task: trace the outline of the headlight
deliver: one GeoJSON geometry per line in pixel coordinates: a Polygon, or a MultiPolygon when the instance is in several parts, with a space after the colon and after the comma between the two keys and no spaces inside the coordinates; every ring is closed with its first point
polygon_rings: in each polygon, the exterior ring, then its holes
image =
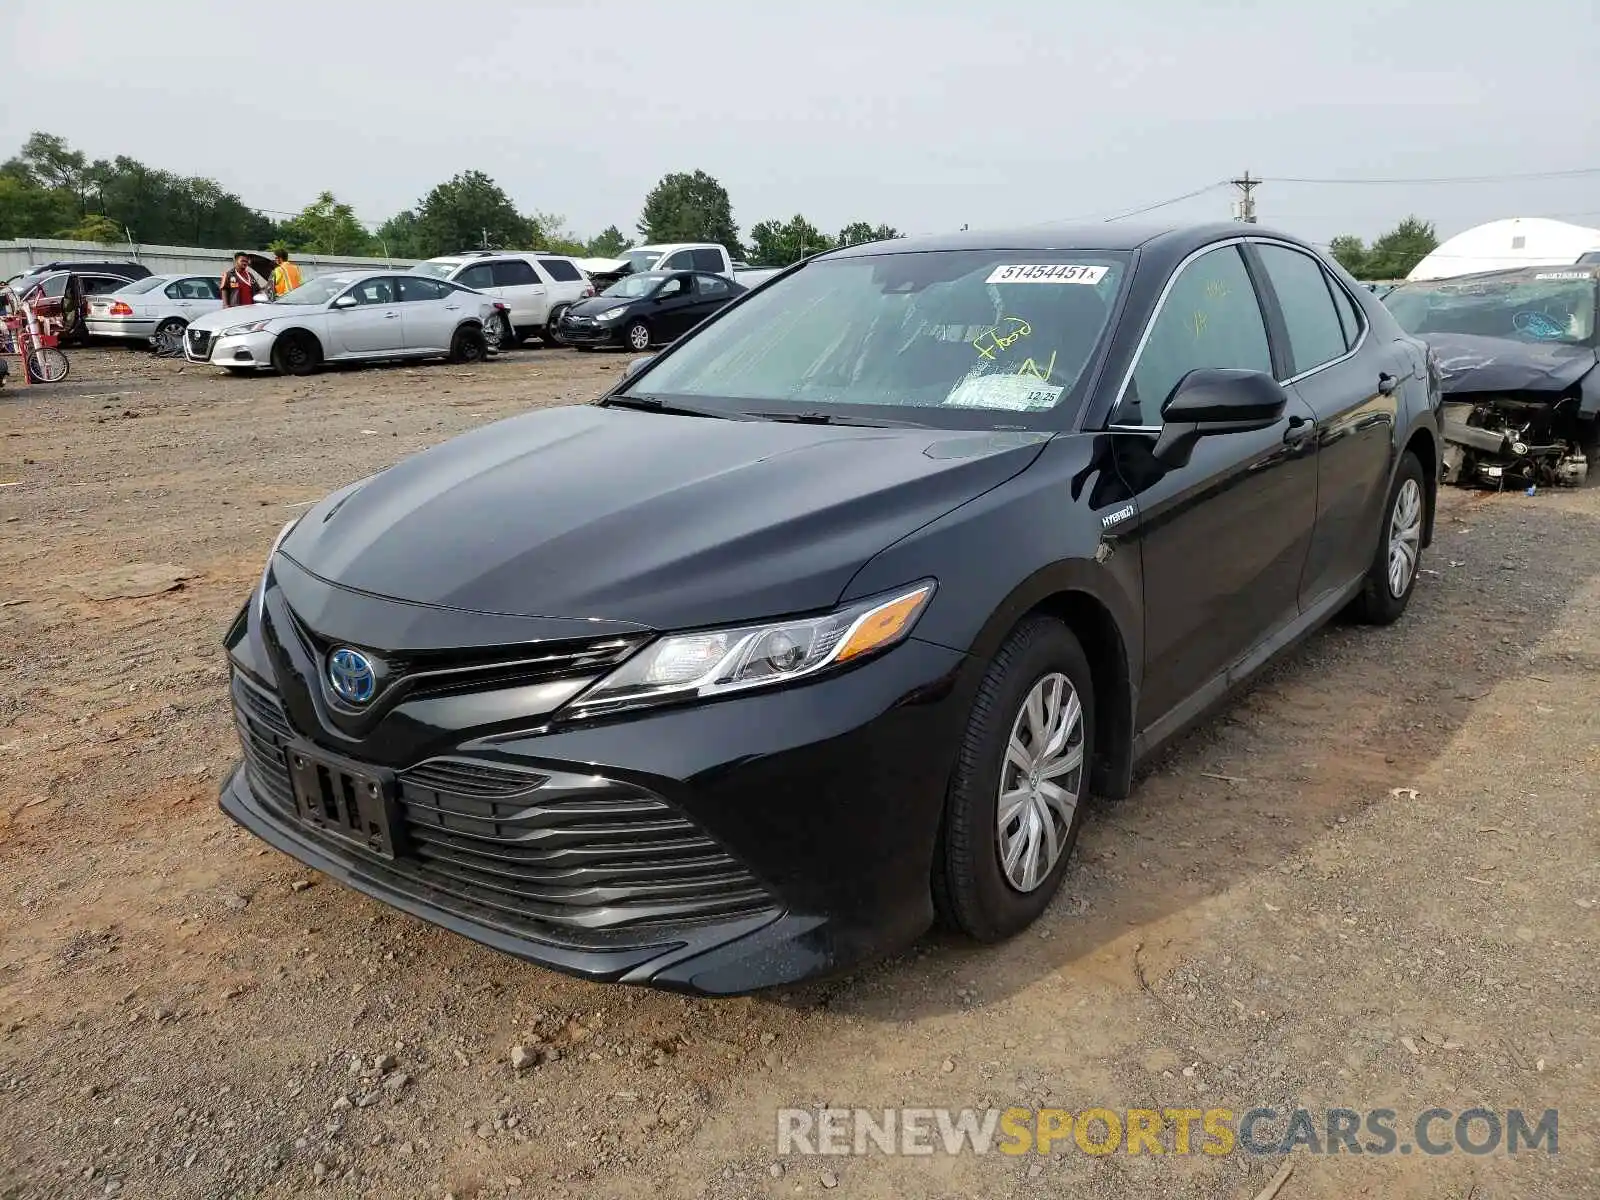
{"type": "Polygon", "coordinates": [[[661,637],[571,702],[571,708],[585,712],[601,711],[664,700],[711,697],[746,689],[774,685],[813,675],[888,648],[906,638],[936,589],[930,579],[896,594],[856,602],[819,617],[661,637]]]}
{"type": "Polygon", "coordinates": [[[619,306],[608,310],[598,315],[597,320],[604,321],[618,319],[628,311],[626,306],[619,306]]]}
{"type": "Polygon", "coordinates": [[[259,629],[264,622],[264,601],[267,579],[270,573],[272,560],[283,543],[305,514],[302,513],[285,524],[277,535],[269,551],[257,590],[255,602],[257,625],[259,629]]]}
{"type": "Polygon", "coordinates": [[[222,337],[259,332],[265,329],[270,322],[270,318],[231,327],[222,331],[218,336],[222,337]]]}

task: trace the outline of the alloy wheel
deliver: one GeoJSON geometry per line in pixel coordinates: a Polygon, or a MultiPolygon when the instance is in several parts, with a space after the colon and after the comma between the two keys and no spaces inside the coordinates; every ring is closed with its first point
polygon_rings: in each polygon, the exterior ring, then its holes
{"type": "Polygon", "coordinates": [[[1037,889],[1051,874],[1064,848],[1084,786],[1084,735],[1082,703],[1067,676],[1054,671],[1033,685],[1014,720],[1002,765],[997,804],[997,847],[1003,874],[1011,886],[1024,893],[1037,889]]]}
{"type": "Polygon", "coordinates": [[[1406,478],[1397,494],[1392,512],[1389,535],[1388,587],[1392,596],[1398,599],[1405,594],[1411,582],[1419,558],[1422,517],[1422,500],[1420,487],[1414,479],[1406,478]]]}
{"type": "Polygon", "coordinates": [[[628,338],[630,345],[634,350],[641,351],[648,349],[650,340],[648,328],[642,323],[636,323],[628,329],[628,338]]]}

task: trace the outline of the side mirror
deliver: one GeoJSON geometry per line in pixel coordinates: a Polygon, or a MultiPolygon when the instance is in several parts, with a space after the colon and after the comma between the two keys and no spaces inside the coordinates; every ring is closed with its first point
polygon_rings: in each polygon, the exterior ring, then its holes
{"type": "Polygon", "coordinates": [[[332,307],[338,309],[346,309],[355,307],[357,303],[357,299],[353,296],[347,295],[341,295],[334,300],[332,307]]]}
{"type": "Polygon", "coordinates": [[[626,379],[633,376],[655,357],[654,355],[647,355],[632,359],[625,367],[623,373],[623,378],[626,379]]]}
{"type": "Polygon", "coordinates": [[[1270,427],[1280,420],[1287,405],[1287,395],[1272,377],[1262,372],[1234,369],[1202,368],[1190,372],[1181,379],[1162,408],[1163,428],[1151,453],[1167,467],[1180,467],[1188,464],[1195,444],[1204,436],[1254,431],[1270,427]]]}

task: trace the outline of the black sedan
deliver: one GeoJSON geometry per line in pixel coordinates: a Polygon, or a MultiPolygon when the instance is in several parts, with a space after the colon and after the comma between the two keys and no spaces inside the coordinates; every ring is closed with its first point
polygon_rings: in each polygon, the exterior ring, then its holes
{"type": "Polygon", "coordinates": [[[623,347],[642,352],[657,344],[671,343],[749,289],[724,277],[706,272],[678,271],[674,272],[645,272],[624,277],[594,298],[573,305],[564,311],[555,331],[559,341],[582,348],[602,346],[623,347]]]}
{"type": "Polygon", "coordinates": [[[361,891],[514,955],[596,980],[729,994],[830,972],[908,942],[938,917],[982,942],[1006,938],[1033,922],[1060,887],[1090,794],[1127,795],[1135,765],[1335,613],[1382,625],[1402,616],[1431,536],[1441,448],[1438,386],[1424,348],[1338,266],[1295,238],[1237,224],[1139,233],[1119,225],[901,240],[826,253],[739,299],[593,403],[536,411],[455,438],[333,494],[285,529],[225,639],[244,761],[221,792],[224,811],[274,846],[361,891]]]}

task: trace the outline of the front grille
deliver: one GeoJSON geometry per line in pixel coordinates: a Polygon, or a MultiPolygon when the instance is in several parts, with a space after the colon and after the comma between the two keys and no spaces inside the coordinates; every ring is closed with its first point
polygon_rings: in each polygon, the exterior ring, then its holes
{"type": "MultiPolygon", "coordinates": [[[[533,935],[558,931],[625,935],[627,930],[759,913],[775,906],[771,896],[749,872],[671,804],[640,787],[594,775],[530,769],[466,756],[432,758],[399,774],[394,836],[396,855],[384,865],[408,878],[437,903],[449,896],[448,908],[482,913],[499,923],[524,927],[533,935]]],[[[278,699],[236,673],[232,687],[250,787],[280,818],[337,852],[361,856],[361,849],[329,841],[298,819],[284,753],[294,736],[278,699]]]]}
{"type": "Polygon", "coordinates": [[[200,358],[209,358],[212,335],[209,331],[190,328],[187,332],[188,347],[192,354],[200,358]]]}
{"type": "MultiPolygon", "coordinates": [[[[524,685],[598,673],[610,669],[632,654],[644,639],[636,635],[583,640],[491,647],[473,650],[423,651],[396,654],[368,652],[381,660],[385,681],[383,706],[407,700],[524,685]]],[[[321,664],[335,647],[343,644],[314,631],[291,609],[290,616],[293,629],[305,651],[321,664]]]]}

